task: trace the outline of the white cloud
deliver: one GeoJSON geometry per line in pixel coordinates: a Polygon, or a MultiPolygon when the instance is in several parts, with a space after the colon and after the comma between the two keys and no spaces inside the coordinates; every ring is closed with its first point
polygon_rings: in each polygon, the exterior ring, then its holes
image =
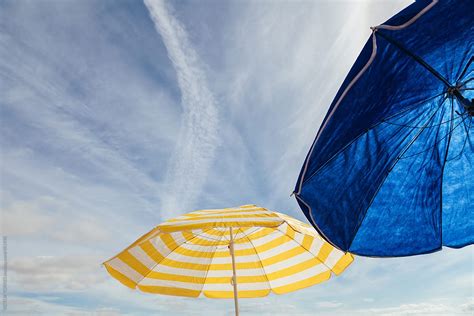
{"type": "Polygon", "coordinates": [[[23,291],[37,293],[58,293],[83,291],[87,289],[93,288],[107,280],[107,276],[100,264],[103,260],[100,256],[94,255],[70,255],[61,257],[49,256],[40,256],[18,257],[10,259],[8,263],[9,283],[9,287],[18,291],[23,291]]]}
{"type": "MultiPolygon", "coordinates": [[[[145,8],[127,2],[110,4],[104,1],[42,3],[13,1],[0,8],[0,18],[7,26],[0,36],[0,79],[5,92],[2,101],[2,198],[2,230],[9,233],[9,310],[14,314],[64,315],[69,314],[200,315],[204,309],[208,315],[233,315],[233,302],[229,300],[192,299],[144,294],[124,287],[106,273],[100,263],[121,250],[165,217],[189,210],[186,205],[225,206],[254,203],[302,217],[298,207],[289,196],[306,153],[329,103],[369,34],[368,26],[381,22],[410,1],[360,3],[345,2],[174,2],[175,12],[161,2],[159,10],[159,36],[145,8]],[[170,205],[162,217],[160,203],[170,205]],[[191,131],[200,137],[185,138],[191,131]],[[216,147],[218,137],[225,146],[216,147]],[[217,105],[222,123],[217,121],[217,105]],[[14,296],[25,291],[24,297],[14,296]]],[[[445,249],[439,253],[409,258],[389,259],[360,258],[342,275],[325,283],[285,295],[240,301],[241,310],[250,315],[329,315],[406,314],[410,312],[472,313],[473,303],[465,298],[472,295],[472,246],[457,250],[445,249]]]]}
{"type": "Polygon", "coordinates": [[[343,305],[341,302],[331,301],[320,301],[322,302],[317,302],[317,304],[316,305],[321,308],[335,308],[339,307],[343,305]]]}
{"type": "Polygon", "coordinates": [[[125,315],[118,310],[119,309],[108,307],[102,307],[95,309],[90,309],[67,305],[66,304],[56,303],[49,298],[38,297],[36,298],[28,298],[13,296],[8,299],[8,315],[32,315],[65,316],[106,316],[125,315]]]}
{"type": "Polygon", "coordinates": [[[199,195],[206,180],[207,173],[213,163],[215,151],[218,144],[218,114],[215,100],[208,86],[206,77],[197,54],[190,42],[183,26],[170,11],[167,5],[162,0],[146,0],[145,2],[157,30],[160,34],[167,49],[169,57],[172,62],[177,74],[178,83],[182,94],[182,103],[184,110],[181,128],[171,160],[166,179],[166,193],[162,195],[161,204],[162,209],[168,215],[177,215],[188,210],[195,202],[199,195]]]}
{"type": "Polygon", "coordinates": [[[86,243],[93,244],[99,242],[105,242],[111,239],[110,232],[104,227],[107,225],[99,225],[96,218],[92,218],[83,214],[78,214],[72,221],[69,211],[75,207],[66,201],[55,198],[51,196],[41,196],[33,200],[27,201],[14,200],[10,205],[3,208],[3,214],[5,225],[3,232],[4,234],[12,237],[29,235],[34,236],[48,237],[56,240],[83,245],[86,243]]]}
{"type": "Polygon", "coordinates": [[[460,305],[451,305],[432,303],[418,303],[416,304],[403,304],[399,306],[378,308],[373,308],[362,310],[355,311],[359,313],[366,315],[382,315],[386,316],[405,315],[472,315],[472,305],[468,306],[467,304],[460,305]]]}

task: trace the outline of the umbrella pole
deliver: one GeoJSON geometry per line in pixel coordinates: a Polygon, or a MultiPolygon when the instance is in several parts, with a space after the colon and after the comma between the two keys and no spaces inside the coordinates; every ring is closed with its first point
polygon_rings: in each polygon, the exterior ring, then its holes
{"type": "Polygon", "coordinates": [[[231,226],[230,228],[230,242],[229,246],[230,252],[232,259],[232,266],[233,272],[232,281],[234,293],[235,313],[236,316],[239,316],[238,299],[237,281],[236,270],[235,260],[234,253],[234,246],[233,231],[231,226]]]}

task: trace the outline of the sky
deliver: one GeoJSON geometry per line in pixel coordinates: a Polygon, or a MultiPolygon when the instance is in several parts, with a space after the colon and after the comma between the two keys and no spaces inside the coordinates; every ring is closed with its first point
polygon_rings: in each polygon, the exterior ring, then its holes
{"type": "MultiPolygon", "coordinates": [[[[83,0],[0,0],[0,155],[1,223],[2,235],[7,237],[7,315],[202,315],[233,315],[233,302],[229,300],[194,299],[146,294],[126,288],[110,277],[101,264],[162,221],[196,209],[229,207],[255,203],[306,221],[294,198],[290,196],[303,161],[333,97],[370,34],[369,27],[382,23],[412,1],[249,1],[83,0]]],[[[474,247],[470,246],[457,250],[447,248],[433,254],[401,258],[383,259],[359,257],[343,274],[319,285],[281,296],[272,294],[266,298],[240,300],[242,315],[472,315],[474,311],[474,247]]]]}

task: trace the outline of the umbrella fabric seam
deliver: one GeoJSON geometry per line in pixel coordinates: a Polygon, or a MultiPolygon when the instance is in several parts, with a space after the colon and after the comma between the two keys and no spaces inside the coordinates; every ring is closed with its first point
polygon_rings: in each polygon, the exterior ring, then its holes
{"type": "MultiPolygon", "coordinates": [[[[349,250],[366,216],[372,204],[386,180],[390,173],[396,165],[401,159],[400,159],[408,150],[418,138],[424,130],[425,130],[426,126],[420,129],[408,144],[402,149],[400,154],[398,154],[394,161],[384,176],[371,200],[364,212],[364,214],[362,218],[359,222],[357,226],[352,235],[353,236],[348,246],[348,250],[349,250]]],[[[427,125],[438,111],[441,106],[439,106],[434,112],[432,116],[427,121],[427,125]]]]}
{"type": "MultiPolygon", "coordinates": [[[[443,209],[443,184],[444,172],[447,161],[450,146],[451,140],[451,136],[454,129],[453,128],[453,122],[451,122],[451,124],[448,141],[446,147],[444,160],[441,172],[440,183],[440,193],[439,224],[440,238],[441,244],[441,248],[443,244],[443,215],[442,217],[443,209]]],[[[454,108],[453,99],[451,99],[451,116],[455,115],[454,114],[454,108]]]]}
{"type": "MultiPolygon", "coordinates": [[[[390,124],[392,123],[385,121],[395,117],[411,110],[419,103],[428,101],[429,100],[434,99],[444,94],[444,92],[418,102],[411,106],[407,109],[394,114],[382,119],[378,122],[370,127],[364,130],[351,141],[334,154],[322,165],[314,172],[308,177],[304,180],[303,184],[310,180],[314,176],[319,173],[319,171],[323,168],[338,155],[342,153],[346,148],[352,144],[369,131],[375,128],[384,123],[390,124]]],[[[421,128],[420,126],[415,128],[421,128]]],[[[299,192],[295,194],[300,194],[299,192]]]]}
{"type": "MultiPolygon", "coordinates": [[[[200,292],[200,295],[203,294],[205,285],[206,285],[206,280],[209,273],[210,267],[211,266],[213,261],[215,257],[216,252],[214,252],[209,263],[208,268],[205,275],[203,285],[200,292]]],[[[219,243],[221,242],[224,236],[225,231],[223,229],[221,238],[219,242],[219,243]]]]}
{"type": "MultiPolygon", "coordinates": [[[[187,243],[192,240],[198,237],[198,235],[197,235],[192,238],[179,245],[172,250],[151,268],[150,267],[150,271],[138,281],[136,283],[136,287],[138,286],[141,281],[147,277],[150,273],[151,272],[164,260],[170,255],[178,248],[182,245],[187,243]]],[[[127,251],[129,250],[124,250],[127,251]]]]}
{"type": "Polygon", "coordinates": [[[273,292],[271,284],[268,278],[267,273],[260,257],[256,248],[250,238],[244,233],[245,237],[248,239],[250,244],[254,250],[257,257],[259,261],[263,272],[267,281],[268,286],[270,290],[271,291],[273,292]]]}

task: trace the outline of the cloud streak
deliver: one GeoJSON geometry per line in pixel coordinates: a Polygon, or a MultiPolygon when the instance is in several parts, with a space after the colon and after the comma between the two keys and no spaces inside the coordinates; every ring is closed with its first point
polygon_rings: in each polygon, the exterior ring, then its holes
{"type": "Polygon", "coordinates": [[[219,143],[218,132],[218,112],[216,102],[208,86],[207,80],[199,58],[189,39],[184,27],[172,13],[164,2],[160,0],[144,0],[156,29],[162,38],[170,59],[175,69],[180,90],[182,95],[181,99],[183,108],[182,126],[176,142],[175,149],[171,157],[165,181],[167,185],[166,192],[162,195],[161,204],[163,214],[168,216],[177,215],[193,206],[199,196],[214,158],[216,149],[219,143]]]}

